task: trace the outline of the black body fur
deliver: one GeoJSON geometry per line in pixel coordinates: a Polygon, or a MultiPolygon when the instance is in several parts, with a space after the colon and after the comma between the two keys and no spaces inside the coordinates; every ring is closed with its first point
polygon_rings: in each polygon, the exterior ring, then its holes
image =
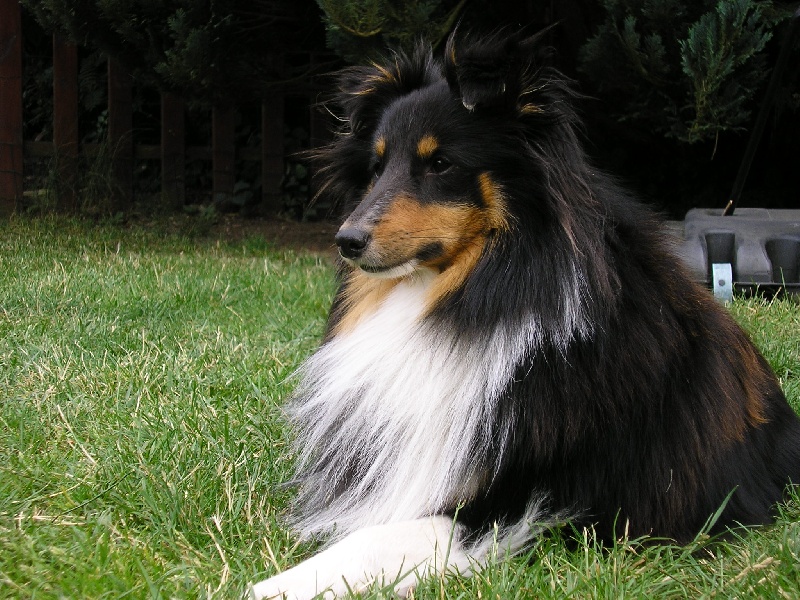
{"type": "MultiPolygon", "coordinates": [[[[336,101],[347,121],[341,136],[320,154],[322,192],[343,204],[350,215],[375,186],[374,142],[379,127],[432,127],[449,150],[448,161],[459,168],[430,190],[402,173],[378,173],[413,192],[422,204],[449,202],[443,189],[477,187],[476,173],[489,172],[501,191],[509,228],[489,231],[480,258],[459,286],[438,298],[425,318],[432,330],[448,330],[460,341],[480,340],[523,315],[536,315],[540,337],[516,369],[497,407],[496,422],[512,442],[502,456],[490,439],[480,448],[464,448],[486,463],[492,476],[458,513],[458,521],[476,532],[520,518],[533,495],[545,492],[550,510],[577,513],[578,525],[593,525],[601,538],[649,535],[685,542],[693,538],[731,493],[714,531],[738,524],[768,524],[789,483],[800,482],[800,421],[788,404],[773,373],[742,330],[705,290],[692,282],[672,252],[658,220],[587,160],[576,132],[578,126],[569,85],[555,72],[533,65],[531,40],[497,38],[449,43],[441,66],[424,47],[411,56],[399,55],[385,66],[354,67],[343,73],[336,101]]],[[[332,339],[349,309],[350,280],[346,276],[332,308],[326,340],[332,339]]],[[[459,201],[481,205],[480,197],[458,192],[459,201]]],[[[299,511],[313,511],[301,494],[299,511]]]]}

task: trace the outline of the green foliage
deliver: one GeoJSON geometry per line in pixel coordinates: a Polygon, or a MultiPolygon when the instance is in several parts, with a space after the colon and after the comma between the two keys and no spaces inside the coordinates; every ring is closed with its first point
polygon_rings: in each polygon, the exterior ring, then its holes
{"type": "Polygon", "coordinates": [[[772,34],[769,30],[770,23],[763,15],[762,7],[749,0],[730,0],[717,4],[715,11],[704,14],[699,20],[690,27],[687,38],[681,41],[682,71],[690,79],[694,118],[688,126],[687,137],[689,142],[715,135],[719,131],[738,127],[749,119],[750,111],[747,106],[767,71],[763,51],[772,34]]]}
{"type": "Polygon", "coordinates": [[[447,0],[410,0],[406,2],[394,2],[390,0],[316,0],[323,13],[323,19],[326,25],[328,46],[347,61],[355,63],[377,58],[387,47],[399,50],[409,50],[417,40],[424,39],[436,45],[448,34],[465,4],[466,0],[455,2],[447,0]]]}
{"type": "Polygon", "coordinates": [[[687,143],[713,139],[722,131],[742,129],[750,119],[752,98],[763,83],[767,70],[764,50],[775,26],[786,15],[775,10],[769,2],[756,0],[601,0],[607,16],[596,33],[584,46],[581,53],[581,69],[596,85],[601,95],[614,99],[612,113],[617,118],[687,143]]]}

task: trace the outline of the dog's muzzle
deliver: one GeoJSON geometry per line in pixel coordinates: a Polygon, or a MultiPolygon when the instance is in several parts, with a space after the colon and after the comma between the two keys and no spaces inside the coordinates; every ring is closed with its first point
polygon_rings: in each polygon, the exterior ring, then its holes
{"type": "Polygon", "coordinates": [[[342,257],[351,260],[355,260],[361,257],[364,253],[370,240],[370,233],[362,229],[355,227],[343,227],[337,233],[335,237],[335,242],[342,257]]]}

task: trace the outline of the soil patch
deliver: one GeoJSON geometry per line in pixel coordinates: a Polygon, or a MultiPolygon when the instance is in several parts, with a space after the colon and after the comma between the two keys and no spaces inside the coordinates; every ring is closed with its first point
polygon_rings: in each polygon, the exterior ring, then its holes
{"type": "Polygon", "coordinates": [[[283,248],[299,251],[307,251],[334,256],[337,254],[334,237],[338,227],[338,223],[331,221],[301,222],[278,218],[266,219],[247,219],[234,215],[227,215],[222,218],[210,229],[210,235],[223,239],[235,241],[256,237],[262,238],[279,248],[283,248]]]}

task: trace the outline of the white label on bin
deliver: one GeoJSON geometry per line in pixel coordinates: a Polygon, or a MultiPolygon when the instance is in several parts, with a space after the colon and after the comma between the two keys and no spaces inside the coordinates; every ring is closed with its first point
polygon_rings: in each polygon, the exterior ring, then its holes
{"type": "Polygon", "coordinates": [[[733,282],[732,267],[730,263],[712,263],[712,279],[714,296],[718,299],[724,302],[732,301],[733,296],[733,282]]]}

